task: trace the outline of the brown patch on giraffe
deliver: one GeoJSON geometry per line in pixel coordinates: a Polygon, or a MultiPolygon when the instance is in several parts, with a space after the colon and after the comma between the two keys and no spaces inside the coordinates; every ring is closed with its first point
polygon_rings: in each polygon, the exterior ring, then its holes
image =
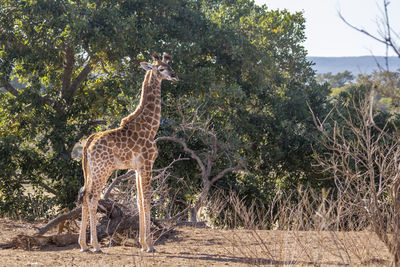
{"type": "Polygon", "coordinates": [[[146,148],[148,148],[148,149],[152,147],[153,145],[150,141],[146,141],[146,145],[145,143],[146,148]]]}
{"type": "Polygon", "coordinates": [[[134,147],[135,143],[130,140],[127,142],[127,145],[130,150],[131,149],[134,147]]]}
{"type": "Polygon", "coordinates": [[[107,145],[107,143],[105,139],[103,138],[101,139],[100,140],[100,144],[103,145],[107,145]]]}
{"type": "Polygon", "coordinates": [[[150,103],[147,105],[147,109],[150,111],[153,111],[155,107],[156,106],[152,103],[150,103]]]}
{"type": "Polygon", "coordinates": [[[154,102],[155,100],[155,96],[153,95],[148,95],[146,100],[149,102],[154,102]]]}
{"type": "Polygon", "coordinates": [[[145,142],[145,139],[141,138],[139,138],[136,143],[139,147],[143,147],[145,142]]]}
{"type": "Polygon", "coordinates": [[[146,132],[150,130],[151,130],[151,125],[150,124],[146,122],[147,123],[142,125],[142,130],[145,130],[146,132]]]}

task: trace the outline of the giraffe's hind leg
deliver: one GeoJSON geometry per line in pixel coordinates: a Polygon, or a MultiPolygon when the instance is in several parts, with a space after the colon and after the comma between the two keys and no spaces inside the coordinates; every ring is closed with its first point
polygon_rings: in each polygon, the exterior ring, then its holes
{"type": "Polygon", "coordinates": [[[97,216],[96,218],[98,202],[100,195],[101,194],[93,194],[89,200],[89,207],[90,225],[90,229],[91,243],[94,249],[95,254],[96,253],[102,253],[98,242],[96,224],[97,226],[97,216]]]}
{"type": "Polygon", "coordinates": [[[84,196],[82,202],[82,212],[81,223],[79,239],[78,241],[80,245],[82,253],[89,250],[87,245],[86,238],[86,233],[88,221],[88,200],[86,196],[84,196]]]}

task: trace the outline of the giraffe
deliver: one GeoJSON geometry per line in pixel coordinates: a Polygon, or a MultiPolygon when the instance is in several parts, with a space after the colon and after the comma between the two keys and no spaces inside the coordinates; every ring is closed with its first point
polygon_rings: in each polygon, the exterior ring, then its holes
{"type": "Polygon", "coordinates": [[[137,200],[139,215],[139,241],[143,251],[150,252],[154,251],[152,238],[150,234],[150,212],[151,188],[150,184],[153,164],[157,156],[158,152],[154,139],[160,125],[161,113],[161,83],[164,79],[176,82],[180,80],[168,64],[172,57],[164,53],[161,60],[157,54],[153,55],[153,64],[146,62],[140,62],[141,67],[147,71],[142,86],[141,98],[139,105],[134,112],[122,119],[120,127],[110,130],[93,134],[88,138],[83,149],[82,164],[84,175],[85,183],[80,193],[82,201],[82,215],[79,239],[81,251],[89,251],[86,241],[86,231],[89,218],[91,242],[94,252],[101,253],[97,238],[96,227],[96,216],[98,201],[100,197],[101,191],[112,172],[119,169],[136,169],[137,200]]]}

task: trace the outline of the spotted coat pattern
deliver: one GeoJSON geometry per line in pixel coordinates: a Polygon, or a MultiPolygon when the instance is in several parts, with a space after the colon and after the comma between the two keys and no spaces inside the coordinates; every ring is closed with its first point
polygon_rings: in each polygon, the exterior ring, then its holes
{"type": "Polygon", "coordinates": [[[79,241],[82,251],[87,251],[86,232],[88,218],[90,222],[91,241],[95,252],[101,252],[97,239],[96,228],[96,216],[98,200],[105,184],[112,172],[119,169],[132,169],[136,170],[137,197],[138,203],[140,226],[139,240],[143,251],[153,251],[153,242],[150,233],[150,203],[151,189],[150,184],[153,164],[157,156],[158,151],[154,139],[159,127],[161,116],[161,83],[163,79],[178,81],[176,75],[168,64],[170,57],[165,55],[160,61],[158,56],[154,56],[154,64],[140,63],[147,71],[143,83],[140,103],[136,111],[124,118],[118,128],[93,134],[88,138],[83,150],[83,157],[82,162],[85,179],[84,194],[82,201],[82,220],[79,241]]]}

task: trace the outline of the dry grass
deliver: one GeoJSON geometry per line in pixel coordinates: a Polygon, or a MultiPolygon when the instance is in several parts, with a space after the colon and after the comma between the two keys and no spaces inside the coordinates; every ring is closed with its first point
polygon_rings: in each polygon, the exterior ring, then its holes
{"type": "MultiPolygon", "coordinates": [[[[62,247],[51,246],[29,251],[20,249],[6,250],[0,250],[1,266],[160,266],[280,266],[284,265],[317,266],[384,266],[389,264],[390,255],[383,244],[373,235],[367,232],[302,231],[264,230],[228,230],[182,226],[177,228],[172,236],[156,245],[157,253],[151,254],[141,253],[139,247],[111,246],[106,242],[102,244],[102,249],[105,253],[101,255],[80,252],[78,244],[62,247]]],[[[4,219],[0,219],[0,244],[8,238],[19,233],[31,234],[35,232],[35,227],[40,225],[4,219]]]]}
{"type": "Polygon", "coordinates": [[[225,253],[247,259],[254,265],[303,265],[326,266],[381,266],[390,265],[391,254],[374,232],[370,230],[365,220],[354,223],[356,213],[348,214],[352,210],[344,206],[344,202],[332,198],[328,191],[323,191],[319,194],[311,188],[299,189],[295,191],[277,194],[270,207],[260,207],[254,202],[249,206],[233,192],[226,195],[219,191],[214,197],[213,204],[218,206],[210,209],[223,213],[231,212],[231,216],[225,216],[227,225],[240,225],[247,230],[219,231],[225,241],[225,253]],[[272,226],[275,230],[269,231],[261,230],[272,226]],[[262,218],[256,222],[255,218],[262,218]]]}

